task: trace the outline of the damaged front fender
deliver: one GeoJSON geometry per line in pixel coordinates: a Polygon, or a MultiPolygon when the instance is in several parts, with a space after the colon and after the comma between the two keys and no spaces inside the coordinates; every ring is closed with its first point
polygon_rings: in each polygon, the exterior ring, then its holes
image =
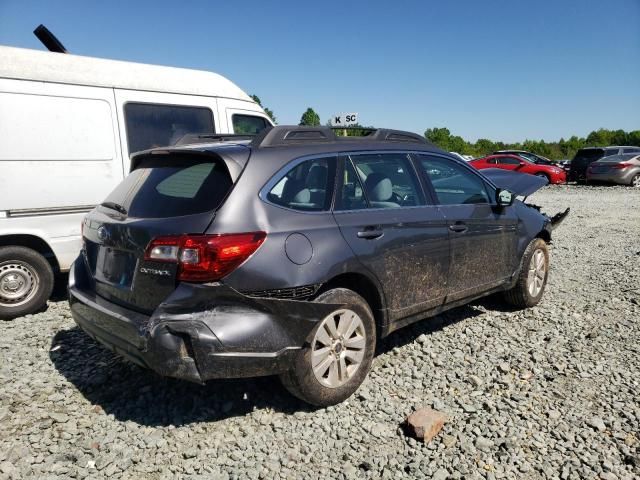
{"type": "Polygon", "coordinates": [[[570,208],[566,208],[565,212],[560,212],[550,217],[550,229],[552,230],[558,227],[564,220],[568,215],[570,212],[570,208]]]}

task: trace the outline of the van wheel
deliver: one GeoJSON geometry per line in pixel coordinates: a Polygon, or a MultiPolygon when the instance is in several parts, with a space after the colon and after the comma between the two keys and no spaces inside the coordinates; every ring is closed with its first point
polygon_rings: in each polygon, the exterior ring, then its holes
{"type": "Polygon", "coordinates": [[[308,403],[319,406],[328,406],[342,402],[355,392],[369,372],[374,354],[376,342],[376,331],[375,322],[371,309],[365,300],[353,291],[342,288],[336,288],[323,293],[315,301],[320,303],[337,304],[342,305],[317,324],[310,336],[309,345],[301,350],[294,361],[292,369],[280,376],[282,383],[289,392],[308,403]]]}
{"type": "Polygon", "coordinates": [[[0,319],[10,319],[38,311],[44,307],[51,294],[54,283],[54,275],[50,264],[41,254],[31,249],[18,246],[0,247],[0,319]]]}
{"type": "Polygon", "coordinates": [[[520,271],[516,285],[511,289],[505,292],[504,296],[507,302],[520,308],[525,308],[537,305],[541,299],[547,282],[549,270],[549,255],[546,242],[540,238],[536,238],[528,245],[523,256],[520,271]]]}

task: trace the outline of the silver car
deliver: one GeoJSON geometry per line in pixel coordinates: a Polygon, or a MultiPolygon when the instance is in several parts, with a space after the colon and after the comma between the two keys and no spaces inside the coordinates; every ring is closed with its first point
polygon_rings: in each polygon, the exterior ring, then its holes
{"type": "Polygon", "coordinates": [[[587,170],[587,182],[601,182],[621,184],[640,188],[640,154],[635,153],[629,154],[622,154],[605,157],[595,162],[591,163],[587,170]]]}

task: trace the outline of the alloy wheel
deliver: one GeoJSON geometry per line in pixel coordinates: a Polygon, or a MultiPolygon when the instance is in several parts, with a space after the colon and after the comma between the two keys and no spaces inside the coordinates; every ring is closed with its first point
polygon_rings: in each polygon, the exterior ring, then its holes
{"type": "Polygon", "coordinates": [[[531,257],[527,279],[527,290],[532,297],[537,297],[543,289],[547,270],[545,254],[541,249],[536,249],[531,257]]]}
{"type": "Polygon", "coordinates": [[[359,368],[364,358],[366,343],[366,334],[364,324],[359,315],[350,309],[340,309],[325,318],[321,323],[313,339],[311,346],[311,360],[313,373],[318,381],[324,386],[331,388],[337,388],[345,384],[355,373],[359,368]]]}

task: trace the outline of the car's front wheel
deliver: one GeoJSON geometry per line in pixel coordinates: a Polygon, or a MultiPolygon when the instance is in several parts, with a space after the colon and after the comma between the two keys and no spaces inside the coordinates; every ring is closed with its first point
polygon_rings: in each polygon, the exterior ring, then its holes
{"type": "Polygon", "coordinates": [[[546,286],[549,270],[549,254],[546,242],[542,239],[536,238],[529,243],[523,255],[521,267],[516,284],[513,288],[505,292],[505,299],[511,304],[520,308],[525,308],[534,306],[540,302],[546,286]]]}
{"type": "Polygon", "coordinates": [[[319,322],[310,335],[309,344],[299,352],[290,370],[280,376],[282,383],[289,392],[308,403],[319,406],[327,406],[340,403],[353,394],[364,380],[371,366],[376,344],[376,331],[375,322],[371,309],[365,300],[353,291],[341,287],[323,292],[315,301],[322,303],[341,305],[319,322]]]}

